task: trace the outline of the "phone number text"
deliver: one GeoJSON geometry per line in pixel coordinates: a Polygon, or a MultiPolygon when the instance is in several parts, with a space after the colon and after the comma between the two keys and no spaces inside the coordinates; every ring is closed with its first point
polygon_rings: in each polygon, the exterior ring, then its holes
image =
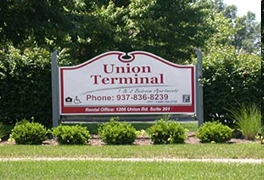
{"type": "Polygon", "coordinates": [[[156,100],[161,101],[170,99],[168,94],[131,94],[118,94],[114,96],[109,96],[111,95],[106,96],[102,95],[95,95],[89,94],[86,96],[86,100],[89,101],[130,101],[130,100],[134,101],[151,100],[156,100]]]}

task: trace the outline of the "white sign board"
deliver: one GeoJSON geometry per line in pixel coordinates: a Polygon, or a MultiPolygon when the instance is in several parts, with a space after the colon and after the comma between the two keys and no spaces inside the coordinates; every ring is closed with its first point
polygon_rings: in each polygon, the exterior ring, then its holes
{"type": "Polygon", "coordinates": [[[195,66],[191,65],[178,65],[170,62],[150,53],[141,51],[135,51],[127,54],[119,51],[111,51],[100,55],[88,61],[76,66],[64,67],[59,67],[60,99],[60,114],[63,115],[116,114],[171,114],[195,113],[195,66]]]}

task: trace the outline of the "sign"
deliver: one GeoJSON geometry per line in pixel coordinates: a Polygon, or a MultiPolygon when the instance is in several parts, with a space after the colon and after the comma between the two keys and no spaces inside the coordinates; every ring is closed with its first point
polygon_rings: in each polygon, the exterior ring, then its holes
{"type": "Polygon", "coordinates": [[[177,65],[148,52],[138,51],[127,53],[116,51],[111,51],[100,55],[90,60],[76,66],[64,67],[59,68],[60,115],[84,115],[95,114],[99,115],[106,114],[171,114],[195,113],[195,66],[191,65],[177,65]]]}

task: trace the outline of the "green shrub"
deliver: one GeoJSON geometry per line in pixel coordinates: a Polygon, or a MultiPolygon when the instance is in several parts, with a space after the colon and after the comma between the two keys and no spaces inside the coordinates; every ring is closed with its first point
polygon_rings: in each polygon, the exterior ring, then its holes
{"type": "Polygon", "coordinates": [[[109,122],[104,123],[99,126],[98,131],[100,139],[105,143],[111,145],[120,145],[133,144],[136,138],[136,130],[130,123],[124,122],[119,122],[111,118],[109,122]]]}
{"type": "Polygon", "coordinates": [[[259,108],[255,105],[251,105],[245,106],[247,105],[240,105],[242,106],[238,109],[232,109],[228,111],[230,111],[235,122],[235,123],[242,132],[243,136],[248,140],[254,140],[256,135],[259,133],[260,133],[262,127],[261,122],[261,112],[259,108]]]}
{"type": "Polygon", "coordinates": [[[235,125],[230,117],[229,107],[238,107],[238,104],[246,104],[253,103],[259,106],[261,102],[261,92],[262,87],[261,70],[261,57],[256,55],[240,53],[238,55],[234,48],[221,48],[214,51],[204,56],[203,63],[203,80],[202,78],[204,97],[204,115],[205,121],[211,121],[212,119],[216,119],[225,124],[231,126],[235,125]]]}
{"type": "Polygon", "coordinates": [[[51,99],[50,58],[50,52],[40,48],[28,48],[24,50],[19,50],[9,45],[9,48],[5,49],[0,49],[0,96],[0,117],[3,122],[7,124],[15,124],[22,117],[26,119],[30,119],[33,115],[35,117],[36,121],[44,125],[47,126],[51,125],[51,99]]]}
{"type": "Polygon", "coordinates": [[[89,132],[86,127],[83,127],[79,125],[72,126],[66,125],[59,125],[59,126],[52,129],[52,133],[56,138],[57,142],[60,144],[68,145],[73,144],[79,145],[84,144],[88,142],[90,138],[90,136],[89,132]]]}
{"type": "Polygon", "coordinates": [[[15,140],[16,144],[20,144],[37,145],[42,144],[42,143],[47,137],[46,138],[47,131],[45,127],[42,124],[34,122],[28,122],[27,120],[23,120],[23,121],[16,123],[15,127],[12,129],[11,134],[11,138],[15,140]]]}
{"type": "Polygon", "coordinates": [[[170,120],[166,121],[162,120],[164,119],[159,119],[154,125],[148,129],[148,132],[153,143],[154,144],[167,144],[184,143],[184,141],[186,138],[186,131],[180,124],[170,120]]]}
{"type": "MultiPolygon", "coordinates": [[[[51,127],[52,123],[52,111],[51,104],[52,106],[51,81],[51,74],[50,51],[43,48],[33,47],[18,49],[10,45],[5,48],[0,48],[0,120],[5,124],[14,124],[22,118],[29,119],[33,116],[35,117],[35,122],[39,122],[47,127],[51,127]]],[[[70,58],[68,53],[60,53],[58,59],[58,63],[64,65],[71,65],[75,62],[70,58]]]]}
{"type": "Polygon", "coordinates": [[[198,129],[197,136],[203,143],[210,142],[222,143],[227,141],[231,139],[233,130],[226,125],[221,124],[223,123],[217,122],[206,122],[198,129]]]}

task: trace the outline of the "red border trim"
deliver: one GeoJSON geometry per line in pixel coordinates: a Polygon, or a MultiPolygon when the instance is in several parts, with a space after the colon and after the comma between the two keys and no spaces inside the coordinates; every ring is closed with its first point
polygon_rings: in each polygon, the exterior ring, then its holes
{"type": "Polygon", "coordinates": [[[137,112],[129,111],[121,112],[116,110],[118,108],[125,107],[123,106],[96,106],[90,107],[92,106],[82,107],[65,107],[64,104],[64,95],[63,88],[64,84],[63,77],[63,71],[66,70],[73,70],[81,68],[90,64],[106,56],[113,55],[118,55],[118,59],[122,62],[126,63],[134,60],[136,55],[143,55],[148,56],[161,62],[170,66],[172,66],[176,68],[190,68],[191,70],[191,77],[192,75],[191,83],[192,93],[191,91],[192,97],[192,101],[191,105],[187,106],[150,106],[124,106],[129,108],[138,107],[138,108],[145,107],[153,108],[157,107],[161,108],[166,107],[170,107],[171,111],[165,111],[168,113],[182,114],[183,113],[195,113],[195,103],[196,99],[195,94],[195,67],[192,65],[179,65],[168,61],[151,53],[146,52],[142,51],[134,51],[127,54],[133,57],[127,61],[122,59],[121,55],[122,56],[126,55],[126,53],[118,51],[111,51],[100,55],[94,58],[76,66],[62,67],[59,68],[59,77],[60,83],[59,81],[60,87],[59,86],[60,96],[60,114],[63,115],[79,115],[84,114],[82,115],[93,114],[117,114],[128,113],[144,113],[148,114],[153,113],[164,113],[164,111],[135,111],[137,112]],[[86,107],[87,108],[114,108],[115,110],[107,112],[108,111],[94,112],[85,112],[86,107]]]}
{"type": "Polygon", "coordinates": [[[104,114],[114,114],[121,113],[119,114],[126,113],[147,113],[145,114],[154,113],[184,113],[193,113],[194,111],[194,107],[192,106],[88,106],[86,107],[64,107],[63,110],[62,114],[97,114],[95,113],[104,114]],[[92,109],[96,109],[97,110],[92,110],[86,111],[86,108],[92,109]],[[120,111],[119,108],[123,109],[124,108],[125,110],[120,111]],[[149,110],[142,110],[143,108],[147,109],[149,110]],[[139,110],[131,110],[133,109],[141,109],[139,110]]]}

